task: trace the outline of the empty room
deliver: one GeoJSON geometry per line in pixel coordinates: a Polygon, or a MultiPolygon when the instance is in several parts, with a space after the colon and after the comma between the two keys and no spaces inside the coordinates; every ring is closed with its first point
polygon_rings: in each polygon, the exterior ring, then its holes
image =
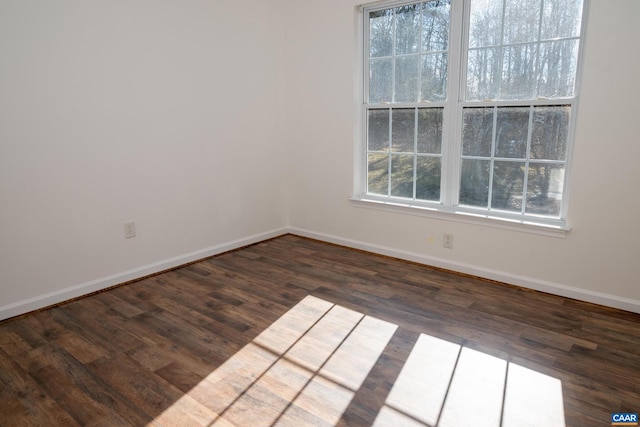
{"type": "Polygon", "coordinates": [[[0,0],[0,426],[460,426],[547,427],[637,425],[640,408],[640,277],[638,272],[640,149],[635,121],[640,90],[640,3],[636,0],[307,0],[0,0]]]}

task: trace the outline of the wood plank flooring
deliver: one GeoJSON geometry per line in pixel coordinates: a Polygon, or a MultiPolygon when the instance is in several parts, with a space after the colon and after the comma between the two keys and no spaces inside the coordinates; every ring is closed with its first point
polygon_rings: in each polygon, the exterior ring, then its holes
{"type": "Polygon", "coordinates": [[[640,412],[640,315],[454,274],[295,236],[287,235],[52,308],[0,323],[0,426],[308,426],[571,426],[610,426],[611,412],[640,412]]]}

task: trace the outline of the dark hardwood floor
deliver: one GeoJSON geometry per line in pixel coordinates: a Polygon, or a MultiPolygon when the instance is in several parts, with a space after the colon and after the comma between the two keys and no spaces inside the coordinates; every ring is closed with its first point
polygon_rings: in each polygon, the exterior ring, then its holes
{"type": "Polygon", "coordinates": [[[287,235],[52,308],[0,323],[0,426],[117,426],[121,425],[210,426],[334,426],[609,426],[612,412],[640,412],[640,315],[476,279],[294,236],[287,235]]]}

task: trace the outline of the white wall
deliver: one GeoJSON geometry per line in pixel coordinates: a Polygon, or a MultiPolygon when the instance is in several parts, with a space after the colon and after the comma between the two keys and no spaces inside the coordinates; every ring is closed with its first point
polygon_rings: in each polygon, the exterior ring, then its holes
{"type": "Polygon", "coordinates": [[[356,0],[261,1],[203,0],[115,0],[92,2],[69,0],[4,0],[0,2],[0,318],[7,317],[193,259],[289,230],[584,299],[640,311],[640,289],[634,267],[638,255],[636,217],[640,204],[635,186],[640,180],[635,101],[639,96],[640,61],[635,44],[640,38],[640,2],[633,0],[592,1],[575,154],[569,220],[574,229],[563,239],[359,208],[348,201],[352,188],[357,103],[355,78],[357,61],[356,0]],[[123,222],[136,220],[138,237],[124,240],[123,222]],[[455,234],[455,250],[441,248],[442,232],[455,234]]]}
{"type": "Polygon", "coordinates": [[[543,290],[640,311],[640,282],[635,268],[639,253],[638,213],[640,208],[637,186],[640,180],[637,100],[640,96],[640,57],[637,53],[637,42],[640,38],[640,2],[634,0],[592,1],[589,16],[585,67],[580,101],[568,220],[573,228],[564,239],[359,208],[347,200],[352,190],[354,139],[357,100],[354,79],[357,67],[356,0],[312,0],[298,3],[288,20],[286,61],[288,86],[287,135],[289,160],[290,220],[291,226],[306,234],[482,275],[543,290]],[[454,233],[456,247],[451,251],[441,247],[442,232],[454,233]],[[429,243],[428,236],[436,237],[435,243],[429,243]]]}
{"type": "Polygon", "coordinates": [[[179,261],[266,236],[286,225],[287,217],[283,178],[284,147],[282,127],[283,39],[279,2],[218,0],[111,0],[107,1],[47,0],[4,0],[0,2],[0,313],[5,317],[87,292],[179,261]],[[136,220],[137,238],[124,240],[123,222],[136,220]]]}

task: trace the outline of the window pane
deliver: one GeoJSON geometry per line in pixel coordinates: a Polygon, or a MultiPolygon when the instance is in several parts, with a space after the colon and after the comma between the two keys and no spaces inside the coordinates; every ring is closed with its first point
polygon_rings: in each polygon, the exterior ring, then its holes
{"type": "Polygon", "coordinates": [[[530,107],[502,107],[497,109],[497,118],[496,141],[495,156],[509,158],[525,158],[526,154],[530,107]]]}
{"type": "Polygon", "coordinates": [[[574,93],[575,77],[577,68],[578,46],[578,40],[564,40],[542,43],[540,46],[540,52],[538,78],[538,96],[546,98],[551,98],[572,97],[574,93]]]}
{"type": "Polygon", "coordinates": [[[417,151],[421,153],[441,154],[442,132],[443,108],[430,108],[428,109],[418,109],[418,130],[417,151]]]}
{"type": "Polygon", "coordinates": [[[370,62],[369,97],[369,103],[375,103],[390,102],[392,99],[392,72],[393,64],[392,59],[372,59],[370,62]]]}
{"type": "Polygon", "coordinates": [[[415,109],[394,109],[392,115],[392,151],[399,152],[414,152],[415,120],[415,109]]]}
{"type": "Polygon", "coordinates": [[[439,51],[448,50],[449,15],[450,11],[450,0],[440,1],[433,1],[425,3],[423,7],[423,19],[422,23],[423,27],[422,34],[422,52],[439,51]]]}
{"type": "Polygon", "coordinates": [[[367,157],[367,192],[374,194],[388,195],[388,170],[389,154],[369,153],[367,157]]]}
{"type": "Polygon", "coordinates": [[[369,13],[370,25],[370,56],[375,57],[388,56],[392,55],[393,43],[393,16],[391,8],[386,10],[377,11],[369,13]]]}
{"type": "Polygon", "coordinates": [[[530,158],[535,159],[558,160],[565,160],[566,155],[570,109],[570,106],[542,106],[544,107],[534,107],[533,117],[530,158]]]}
{"type": "Polygon", "coordinates": [[[495,46],[501,43],[500,37],[501,33],[503,10],[503,0],[473,0],[471,3],[470,26],[469,47],[473,48],[478,47],[495,46]]]}
{"type": "Polygon", "coordinates": [[[416,198],[421,200],[440,201],[441,164],[440,158],[434,157],[417,156],[416,186],[416,198]]]}
{"type": "Polygon", "coordinates": [[[537,47],[535,43],[515,46],[505,47],[503,51],[502,78],[500,92],[500,99],[530,99],[534,98],[534,87],[536,80],[536,75],[534,70],[537,47]]]}
{"type": "Polygon", "coordinates": [[[413,198],[413,163],[414,156],[412,155],[393,154],[391,161],[392,162],[391,169],[392,174],[391,177],[391,196],[413,198]]]}
{"type": "Polygon", "coordinates": [[[368,111],[368,150],[373,151],[389,150],[389,109],[373,109],[368,111]]]}
{"type": "Polygon", "coordinates": [[[576,37],[580,35],[582,11],[582,0],[544,0],[544,6],[542,28],[542,34],[541,39],[545,40],[566,37],[576,37]]]}
{"type": "Polygon", "coordinates": [[[420,65],[420,56],[396,57],[395,87],[394,102],[417,102],[418,98],[420,65]]]}
{"type": "Polygon", "coordinates": [[[496,99],[498,95],[499,81],[498,82],[500,59],[499,50],[495,48],[483,49],[470,50],[468,54],[467,87],[466,100],[479,100],[496,99]]]}
{"type": "Polygon", "coordinates": [[[459,200],[460,205],[484,207],[488,207],[489,182],[490,176],[490,161],[486,160],[481,160],[463,159],[461,167],[461,180],[459,200]]]}
{"type": "Polygon", "coordinates": [[[420,24],[422,4],[415,4],[401,7],[395,9],[396,17],[396,55],[410,54],[418,52],[421,41],[421,28],[420,24]]]}
{"type": "Polygon", "coordinates": [[[563,165],[551,164],[539,164],[531,163],[529,169],[527,191],[526,213],[539,214],[559,217],[563,190],[565,169],[563,165]]]}
{"type": "Polygon", "coordinates": [[[467,71],[467,100],[560,98],[574,96],[575,77],[576,73],[582,9],[582,0],[525,0],[472,0],[467,71]],[[564,37],[577,37],[573,39],[561,39],[564,37]],[[541,44],[539,38],[546,41],[541,44]],[[504,11],[504,26],[502,21],[504,11]]]}
{"type": "Polygon", "coordinates": [[[524,174],[524,163],[516,162],[504,162],[496,161],[494,165],[493,187],[492,188],[491,208],[503,210],[520,212],[522,207],[524,174]]]}
{"type": "Polygon", "coordinates": [[[463,109],[463,155],[468,156],[478,156],[487,157],[491,156],[491,146],[493,134],[493,126],[494,108],[491,107],[487,108],[467,108],[463,109]]]}
{"type": "Polygon", "coordinates": [[[505,44],[537,41],[538,37],[538,31],[540,20],[540,0],[526,0],[525,4],[519,1],[507,1],[505,5],[505,13],[504,42],[505,44]]]}
{"type": "Polygon", "coordinates": [[[446,100],[447,57],[447,53],[425,54],[422,59],[421,82],[421,100],[434,101],[439,101],[446,100]]]}

